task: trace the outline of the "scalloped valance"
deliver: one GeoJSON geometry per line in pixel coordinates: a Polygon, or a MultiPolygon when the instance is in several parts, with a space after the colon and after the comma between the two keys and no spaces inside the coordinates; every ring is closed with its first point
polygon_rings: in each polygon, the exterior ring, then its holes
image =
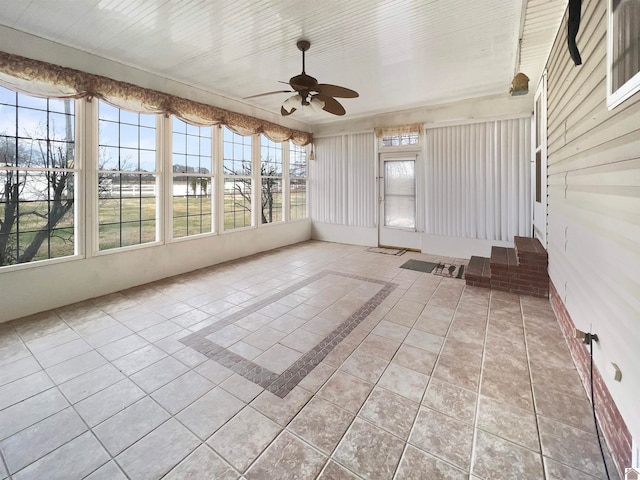
{"type": "Polygon", "coordinates": [[[312,142],[312,134],[287,128],[277,124],[246,115],[238,113],[127,83],[73,69],[15,55],[0,51],[0,85],[34,96],[60,98],[88,98],[97,97],[119,108],[144,113],[174,115],[182,120],[199,126],[212,125],[225,125],[238,134],[245,135],[262,133],[275,142],[291,141],[297,145],[304,146],[312,142]]]}

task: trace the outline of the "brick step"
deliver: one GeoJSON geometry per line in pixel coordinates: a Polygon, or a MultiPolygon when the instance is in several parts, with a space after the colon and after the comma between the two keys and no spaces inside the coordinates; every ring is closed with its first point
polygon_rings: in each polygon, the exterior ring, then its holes
{"type": "Polygon", "coordinates": [[[467,267],[465,274],[467,285],[490,288],[491,283],[490,259],[485,257],[472,256],[467,267]]]}
{"type": "Polygon", "coordinates": [[[471,257],[465,276],[468,285],[495,289],[513,293],[530,295],[542,297],[548,297],[549,289],[549,279],[547,270],[548,256],[538,239],[523,237],[514,237],[514,248],[492,247],[490,258],[475,256],[471,257]]]}

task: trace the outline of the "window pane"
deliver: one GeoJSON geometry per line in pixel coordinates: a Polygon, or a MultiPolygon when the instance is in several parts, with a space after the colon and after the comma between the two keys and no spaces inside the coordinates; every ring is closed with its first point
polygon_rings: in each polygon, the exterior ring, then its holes
{"type": "Polygon", "coordinates": [[[173,234],[174,238],[213,232],[213,227],[211,220],[211,202],[214,179],[212,175],[211,140],[211,127],[198,127],[174,118],[174,130],[181,133],[174,133],[173,176],[173,234]],[[202,149],[202,145],[209,145],[206,151],[202,149]],[[174,145],[176,140],[182,143],[178,146],[174,145]]]}
{"type": "Polygon", "coordinates": [[[75,139],[74,104],[72,100],[50,100],[16,93],[0,86],[1,119],[0,138],[0,214],[4,233],[0,235],[0,266],[68,256],[75,254],[75,200],[74,143],[75,139]],[[22,169],[18,171],[7,169],[16,167],[22,169]]]}
{"type": "Polygon", "coordinates": [[[99,105],[99,117],[101,127],[99,131],[100,159],[100,170],[98,174],[99,222],[99,249],[102,250],[152,242],[156,240],[157,193],[156,178],[157,161],[155,147],[155,115],[147,115],[115,109],[101,101],[99,105]]]}
{"type": "Polygon", "coordinates": [[[251,226],[251,179],[225,177],[224,196],[224,228],[227,230],[251,226]]]}
{"type": "Polygon", "coordinates": [[[306,175],[307,161],[306,148],[294,144],[290,141],[290,151],[289,170],[290,176],[289,217],[292,220],[307,217],[306,175]]]}
{"type": "Polygon", "coordinates": [[[261,220],[262,224],[282,221],[282,179],[270,177],[262,177],[262,209],[261,220]]]}
{"type": "Polygon", "coordinates": [[[612,21],[613,29],[612,36],[613,40],[612,77],[612,88],[614,92],[620,88],[640,71],[640,2],[636,0],[615,0],[612,2],[613,10],[613,17],[612,21]]]}
{"type": "Polygon", "coordinates": [[[306,179],[291,179],[290,184],[290,219],[293,220],[306,217],[306,179]]]}
{"type": "Polygon", "coordinates": [[[384,189],[384,225],[389,227],[408,228],[415,228],[415,161],[386,161],[384,164],[385,168],[384,189]]]}
{"type": "Polygon", "coordinates": [[[223,170],[226,176],[224,186],[224,230],[251,226],[251,210],[252,184],[250,178],[234,178],[229,175],[241,175],[245,177],[251,176],[252,136],[242,136],[232,132],[224,126],[223,131],[223,149],[224,153],[223,170]]]}

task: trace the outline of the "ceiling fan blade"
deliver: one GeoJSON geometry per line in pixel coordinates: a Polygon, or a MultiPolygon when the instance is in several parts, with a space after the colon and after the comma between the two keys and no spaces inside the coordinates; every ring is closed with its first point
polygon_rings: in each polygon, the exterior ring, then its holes
{"type": "Polygon", "coordinates": [[[343,87],[335,85],[327,84],[319,84],[312,89],[323,95],[326,95],[331,97],[348,98],[355,98],[360,96],[356,91],[343,87]]]}
{"type": "Polygon", "coordinates": [[[340,116],[344,115],[346,112],[344,108],[338,101],[331,97],[326,95],[318,94],[315,97],[323,101],[324,101],[324,105],[323,110],[329,113],[340,116]]]}
{"type": "Polygon", "coordinates": [[[284,109],[285,108],[281,106],[281,115],[283,116],[287,116],[295,112],[296,110],[296,108],[292,108],[291,111],[288,111],[284,109]]]}
{"type": "Polygon", "coordinates": [[[268,92],[251,96],[245,97],[242,99],[250,99],[259,97],[266,96],[274,94],[283,93],[293,93],[293,91],[291,90],[278,90],[280,91],[276,91],[268,92]]]}

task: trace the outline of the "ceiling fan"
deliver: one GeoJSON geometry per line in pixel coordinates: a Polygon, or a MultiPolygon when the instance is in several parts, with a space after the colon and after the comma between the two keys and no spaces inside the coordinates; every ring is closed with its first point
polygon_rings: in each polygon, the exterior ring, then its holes
{"type": "Polygon", "coordinates": [[[296,93],[296,95],[288,98],[281,107],[281,115],[288,116],[300,108],[309,106],[313,111],[323,110],[329,113],[340,116],[346,113],[344,107],[333,97],[344,98],[357,98],[359,95],[356,91],[340,86],[328,84],[321,84],[313,77],[305,73],[305,53],[310,47],[310,42],[306,40],[299,40],[296,45],[298,49],[302,52],[302,73],[293,77],[287,82],[280,83],[288,83],[293,90],[279,90],[246,97],[248,99],[280,93],[296,93]]]}

